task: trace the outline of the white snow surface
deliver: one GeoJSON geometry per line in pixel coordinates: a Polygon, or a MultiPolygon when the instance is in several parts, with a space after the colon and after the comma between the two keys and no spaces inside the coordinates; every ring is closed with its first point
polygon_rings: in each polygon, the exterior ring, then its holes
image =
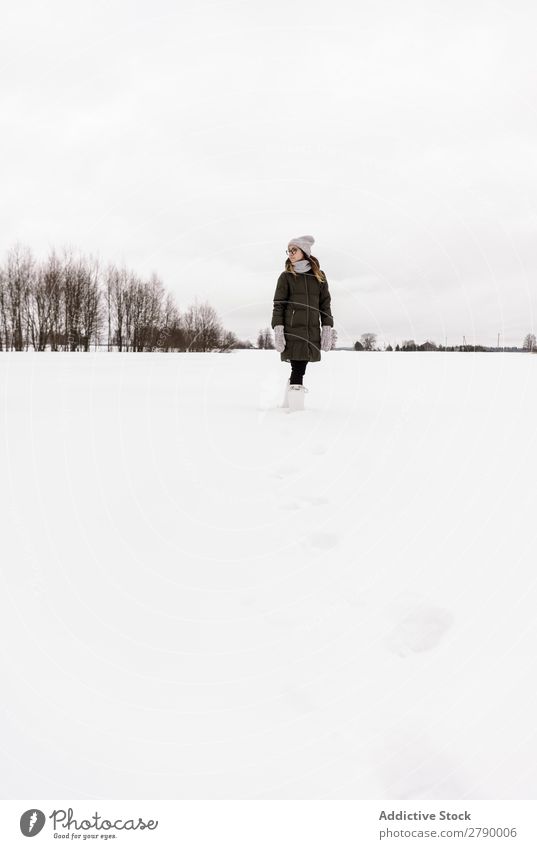
{"type": "Polygon", "coordinates": [[[242,351],[226,354],[0,353],[0,490],[1,754],[2,798],[411,799],[533,799],[537,797],[537,651],[536,505],[537,355],[512,353],[330,352],[306,369],[305,411],[290,413],[279,407],[289,369],[274,351],[242,351]]]}

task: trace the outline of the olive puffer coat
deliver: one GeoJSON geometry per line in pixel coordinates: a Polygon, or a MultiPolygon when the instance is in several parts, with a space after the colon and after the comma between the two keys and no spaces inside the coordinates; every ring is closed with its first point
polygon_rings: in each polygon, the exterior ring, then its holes
{"type": "Polygon", "coordinates": [[[333,318],[330,306],[331,298],[327,280],[323,271],[324,282],[320,283],[312,272],[295,273],[284,271],[279,276],[275,292],[271,326],[283,325],[286,345],[280,355],[281,361],[302,360],[316,362],[322,360],[320,347],[321,337],[320,324],[333,326],[333,318]]]}

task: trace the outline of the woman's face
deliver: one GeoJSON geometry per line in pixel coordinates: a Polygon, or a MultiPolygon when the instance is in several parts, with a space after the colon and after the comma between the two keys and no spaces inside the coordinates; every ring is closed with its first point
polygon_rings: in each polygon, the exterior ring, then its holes
{"type": "Polygon", "coordinates": [[[288,255],[292,263],[294,263],[304,258],[304,255],[301,249],[294,245],[290,245],[287,250],[288,255]]]}

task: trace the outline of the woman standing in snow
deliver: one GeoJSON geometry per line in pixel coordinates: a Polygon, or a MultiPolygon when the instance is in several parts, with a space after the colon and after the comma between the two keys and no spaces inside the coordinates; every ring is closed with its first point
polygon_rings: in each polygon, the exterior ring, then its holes
{"type": "Polygon", "coordinates": [[[330,351],[332,342],[333,318],[330,307],[331,298],[326,277],[319,265],[319,261],[310,252],[315,239],[309,234],[291,240],[288,245],[285,269],[278,278],[275,294],[271,326],[275,332],[275,348],[282,360],[291,364],[292,370],[286,385],[283,406],[291,410],[304,410],[304,395],[307,390],[303,385],[303,378],[308,362],[318,362],[321,358],[320,350],[330,351]]]}

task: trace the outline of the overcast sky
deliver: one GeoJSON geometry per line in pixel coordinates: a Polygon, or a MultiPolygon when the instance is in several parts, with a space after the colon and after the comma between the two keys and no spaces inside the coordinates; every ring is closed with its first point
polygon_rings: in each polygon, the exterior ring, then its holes
{"type": "Polygon", "coordinates": [[[16,241],[29,245],[39,259],[68,244],[103,261],[122,263],[144,276],[156,270],[183,310],[196,298],[216,306],[225,327],[255,341],[259,328],[270,326],[274,290],[289,239],[304,234],[315,235],[314,251],[328,277],[339,344],[351,344],[366,330],[393,344],[406,339],[493,344],[520,344],[526,332],[537,331],[537,63],[535,59],[536,5],[528,0],[404,0],[360,2],[256,2],[252,0],[100,2],[10,0],[2,3],[1,66],[0,259],[16,241]]]}

